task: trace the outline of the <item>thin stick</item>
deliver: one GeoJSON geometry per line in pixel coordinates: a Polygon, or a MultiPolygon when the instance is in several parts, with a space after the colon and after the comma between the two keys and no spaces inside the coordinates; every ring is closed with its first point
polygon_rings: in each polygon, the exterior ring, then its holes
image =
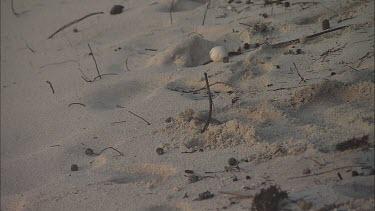
{"type": "MultiPolygon", "coordinates": [[[[324,34],[339,30],[350,26],[351,25],[346,25],[344,26],[343,26],[331,29],[321,32],[311,35],[310,35],[306,37],[307,39],[317,37],[324,34]]],[[[271,48],[276,48],[281,47],[287,45],[293,44],[294,43],[298,43],[300,39],[293,39],[295,40],[291,40],[275,44],[271,45],[273,47],[271,48]]]]}
{"type": "Polygon", "coordinates": [[[17,18],[20,14],[15,11],[14,4],[14,0],[11,0],[11,8],[13,13],[17,18]]]}
{"type": "Polygon", "coordinates": [[[151,123],[150,123],[146,120],[140,116],[130,111],[128,111],[128,112],[141,119],[147,123],[149,125],[151,125],[151,123]]]}
{"type": "Polygon", "coordinates": [[[169,15],[170,13],[170,20],[171,26],[173,24],[172,13],[173,6],[174,4],[174,0],[172,0],[172,2],[170,8],[169,15]]]}
{"type": "Polygon", "coordinates": [[[26,42],[26,46],[31,52],[35,53],[35,52],[26,42]]]}
{"type": "Polygon", "coordinates": [[[104,149],[99,153],[96,155],[99,155],[104,152],[104,151],[108,149],[112,149],[116,151],[122,156],[123,156],[125,155],[116,149],[112,147],[108,147],[104,149]]]}
{"type": "Polygon", "coordinates": [[[143,50],[152,51],[159,51],[156,49],[146,48],[143,50]]]}
{"type": "Polygon", "coordinates": [[[201,131],[201,133],[204,133],[205,131],[208,127],[211,120],[212,112],[212,99],[210,90],[210,86],[208,80],[207,74],[206,72],[204,73],[206,84],[209,100],[209,111],[208,118],[206,123],[201,131]]]}
{"type": "Polygon", "coordinates": [[[126,64],[125,62],[126,68],[129,72],[130,70],[128,66],[128,61],[129,57],[126,58],[126,64]]]}
{"type": "Polygon", "coordinates": [[[203,21],[202,22],[202,26],[204,26],[205,21],[207,12],[210,4],[211,2],[211,0],[207,3],[207,4],[204,14],[203,21]]]}
{"type": "Polygon", "coordinates": [[[299,72],[297,67],[295,63],[293,63],[294,66],[296,70],[298,75],[301,79],[299,83],[303,82],[307,82],[306,81],[301,75],[299,72]]]}
{"type": "Polygon", "coordinates": [[[93,80],[90,80],[85,76],[86,77],[82,76],[82,78],[87,82],[93,82],[99,78],[100,77],[108,75],[119,75],[115,73],[106,73],[108,74],[104,74],[96,76],[93,80]]]}
{"type": "Polygon", "coordinates": [[[113,122],[109,124],[114,124],[123,123],[127,121],[119,121],[117,122],[113,122]]]}
{"type": "Polygon", "coordinates": [[[95,63],[96,68],[99,78],[101,78],[101,77],[98,67],[97,63],[91,48],[90,44],[88,42],[88,46],[90,50],[91,53],[91,57],[92,56],[95,63]]]}
{"type": "Polygon", "coordinates": [[[86,18],[87,18],[94,15],[100,14],[104,14],[104,12],[94,12],[96,13],[91,13],[79,19],[73,21],[66,24],[60,28],[58,30],[48,37],[48,39],[52,38],[54,36],[59,32],[70,26],[83,20],[86,18]]]}
{"type": "Polygon", "coordinates": [[[363,165],[355,165],[351,166],[348,166],[340,167],[325,171],[313,174],[300,176],[292,177],[291,177],[287,179],[292,179],[301,178],[315,176],[327,173],[338,170],[347,168],[358,167],[363,167],[363,165]]]}
{"type": "Polygon", "coordinates": [[[51,89],[54,95],[55,92],[51,82],[47,81],[46,81],[50,86],[51,89]]]}
{"type": "Polygon", "coordinates": [[[255,197],[252,195],[245,195],[234,193],[229,192],[219,191],[220,192],[218,193],[234,196],[229,199],[250,199],[255,197]]]}
{"type": "Polygon", "coordinates": [[[82,103],[71,103],[67,106],[70,107],[72,105],[81,105],[85,107],[86,107],[86,105],[82,103]]]}

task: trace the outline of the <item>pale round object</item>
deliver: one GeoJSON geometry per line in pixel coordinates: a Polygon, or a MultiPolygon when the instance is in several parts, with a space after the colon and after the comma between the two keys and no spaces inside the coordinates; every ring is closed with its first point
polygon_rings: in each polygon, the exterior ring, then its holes
{"type": "Polygon", "coordinates": [[[226,61],[228,58],[228,53],[226,49],[222,46],[217,46],[213,48],[210,51],[209,55],[212,61],[217,62],[226,61]]]}

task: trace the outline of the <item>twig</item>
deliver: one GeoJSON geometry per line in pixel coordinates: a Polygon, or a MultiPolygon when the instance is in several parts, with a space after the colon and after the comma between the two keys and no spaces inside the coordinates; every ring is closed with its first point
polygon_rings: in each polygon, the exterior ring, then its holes
{"type": "Polygon", "coordinates": [[[81,105],[85,107],[86,107],[86,105],[82,103],[71,103],[67,106],[70,107],[72,105],[81,105]]]}
{"type": "Polygon", "coordinates": [[[374,53],[375,52],[367,52],[367,53],[356,61],[356,62],[359,61],[360,61],[357,66],[357,68],[361,66],[361,65],[366,58],[371,58],[368,56],[371,56],[371,53],[373,57],[374,53]]]}
{"type": "Polygon", "coordinates": [[[112,147],[108,147],[104,149],[99,153],[96,155],[98,155],[102,154],[105,150],[110,149],[112,149],[116,151],[122,156],[123,156],[125,155],[116,149],[112,147]]]}
{"type": "Polygon", "coordinates": [[[48,146],[51,147],[57,147],[62,145],[50,145],[52,146],[48,146]]]}
{"type": "Polygon", "coordinates": [[[17,17],[21,16],[20,15],[20,13],[18,13],[15,11],[14,4],[14,0],[11,0],[11,7],[13,14],[17,17]]]}
{"type": "Polygon", "coordinates": [[[170,20],[171,26],[173,24],[172,11],[174,3],[174,0],[172,0],[172,2],[170,8],[169,15],[170,13],[170,20]]]}
{"type": "Polygon", "coordinates": [[[60,28],[58,30],[48,37],[48,39],[52,38],[54,36],[59,32],[70,26],[83,20],[86,18],[87,18],[94,15],[100,14],[104,14],[104,12],[94,12],[96,13],[91,13],[81,18],[68,23],[69,24],[66,24],[60,28]]]}
{"type": "Polygon", "coordinates": [[[125,108],[125,107],[118,105],[116,105],[116,107],[121,108],[125,108]]]}
{"type": "MultiPolygon", "coordinates": [[[[91,56],[92,56],[95,63],[96,68],[99,78],[101,78],[101,77],[98,67],[97,63],[91,48],[90,44],[88,42],[88,46],[90,50],[91,54],[91,56]]],[[[95,80],[94,78],[93,80],[95,80]]]]}
{"type": "Polygon", "coordinates": [[[205,72],[204,74],[206,83],[207,91],[209,99],[209,112],[208,117],[206,123],[201,131],[201,133],[204,133],[205,131],[208,127],[211,120],[212,112],[212,99],[210,90],[210,86],[208,80],[207,73],[205,72]]]}
{"type": "Polygon", "coordinates": [[[86,77],[82,76],[82,78],[87,82],[93,82],[99,78],[100,77],[108,75],[119,75],[115,73],[106,73],[108,74],[104,74],[96,76],[93,80],[90,80],[85,76],[86,77]]]}
{"type": "Polygon", "coordinates": [[[234,196],[229,199],[251,199],[255,197],[252,195],[245,195],[234,193],[229,192],[219,191],[220,192],[218,193],[234,196]]]}
{"type": "Polygon", "coordinates": [[[156,49],[146,48],[143,50],[152,51],[159,51],[156,49]]]}
{"type": "Polygon", "coordinates": [[[295,63],[293,63],[294,66],[296,70],[298,75],[301,79],[299,83],[300,84],[302,82],[306,82],[306,81],[301,75],[299,72],[297,67],[295,63]]]}
{"type": "MultiPolygon", "coordinates": [[[[327,30],[311,35],[307,36],[306,38],[308,39],[312,38],[317,37],[324,34],[339,30],[350,26],[351,25],[344,25],[346,26],[342,26],[340,27],[334,28],[327,30]]],[[[297,43],[301,40],[299,39],[293,39],[295,40],[291,40],[275,44],[272,45],[271,44],[272,48],[276,48],[281,47],[287,45],[294,44],[292,43],[297,43]]]]}
{"type": "Polygon", "coordinates": [[[32,53],[36,53],[35,52],[26,42],[26,46],[32,53]]]}
{"type": "Polygon", "coordinates": [[[123,123],[127,121],[119,121],[117,122],[113,122],[109,124],[114,124],[123,123]]]}
{"type": "Polygon", "coordinates": [[[46,81],[50,86],[51,89],[54,95],[55,92],[51,82],[47,81],[46,81]]]}
{"type": "Polygon", "coordinates": [[[211,2],[211,0],[207,3],[207,4],[204,14],[202,24],[203,27],[205,22],[207,12],[209,8],[209,6],[211,2]]]}
{"type": "Polygon", "coordinates": [[[141,119],[147,123],[149,125],[151,125],[151,123],[150,123],[146,120],[140,116],[130,111],[128,111],[128,112],[141,119]]]}
{"type": "Polygon", "coordinates": [[[128,66],[128,61],[129,57],[126,58],[125,66],[126,64],[126,68],[129,72],[130,70],[128,66]]]}
{"type": "Polygon", "coordinates": [[[355,165],[351,166],[348,166],[340,167],[325,171],[313,174],[300,176],[292,177],[287,178],[289,179],[303,178],[307,177],[316,176],[327,173],[338,170],[347,168],[358,167],[363,167],[363,165],[355,165]]]}

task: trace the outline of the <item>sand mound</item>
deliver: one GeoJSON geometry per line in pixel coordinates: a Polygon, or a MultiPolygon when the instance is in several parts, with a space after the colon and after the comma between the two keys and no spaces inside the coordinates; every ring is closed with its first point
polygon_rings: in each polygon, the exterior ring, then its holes
{"type": "Polygon", "coordinates": [[[234,147],[243,144],[250,145],[256,142],[258,138],[255,135],[255,129],[241,122],[236,119],[228,121],[222,124],[215,119],[211,119],[211,124],[206,132],[202,134],[200,131],[203,128],[206,118],[202,118],[202,114],[194,112],[192,109],[188,109],[187,111],[181,112],[174,122],[168,125],[164,132],[165,132],[172,136],[176,147],[185,147],[189,149],[210,149],[234,147]]]}
{"type": "Polygon", "coordinates": [[[269,102],[264,102],[260,104],[260,105],[253,109],[248,112],[248,118],[257,122],[264,122],[272,120],[273,121],[278,120],[284,117],[285,114],[280,110],[275,107],[269,102]]]}
{"type": "Polygon", "coordinates": [[[295,107],[299,107],[308,103],[319,102],[335,102],[339,103],[344,102],[352,102],[352,101],[369,99],[371,100],[374,93],[374,82],[361,82],[349,85],[334,81],[326,81],[320,84],[314,84],[300,90],[295,93],[291,99],[291,105],[295,107]]]}
{"type": "Polygon", "coordinates": [[[197,35],[189,37],[182,41],[182,42],[170,47],[164,51],[156,55],[150,59],[149,64],[150,66],[155,65],[159,66],[162,65],[167,65],[174,64],[178,66],[187,67],[194,67],[199,66],[210,60],[209,56],[209,52],[215,45],[214,43],[204,39],[197,35]]]}

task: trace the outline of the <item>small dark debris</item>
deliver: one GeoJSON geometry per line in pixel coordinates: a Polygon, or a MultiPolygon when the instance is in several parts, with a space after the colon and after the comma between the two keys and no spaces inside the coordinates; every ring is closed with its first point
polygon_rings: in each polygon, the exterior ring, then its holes
{"type": "Polygon", "coordinates": [[[188,174],[194,174],[194,171],[192,170],[185,170],[184,172],[188,174]]]}
{"type": "Polygon", "coordinates": [[[269,87],[273,86],[273,84],[267,84],[267,87],[269,87]]]}
{"type": "Polygon", "coordinates": [[[260,193],[256,194],[254,198],[251,210],[264,211],[269,211],[278,210],[278,203],[284,199],[288,198],[288,195],[286,191],[281,191],[279,187],[275,186],[270,186],[269,188],[265,189],[261,189],[260,193]]]}
{"type": "Polygon", "coordinates": [[[206,191],[204,192],[200,194],[199,194],[198,198],[194,199],[198,201],[209,199],[214,197],[214,194],[213,194],[208,191],[206,191]]]}
{"type": "Polygon", "coordinates": [[[169,123],[173,121],[173,118],[171,117],[167,117],[169,118],[165,119],[165,122],[169,123]]]}
{"type": "Polygon", "coordinates": [[[290,2],[284,2],[284,7],[288,8],[289,6],[290,8],[290,2]]]}
{"type": "Polygon", "coordinates": [[[238,0],[237,0],[234,2],[238,4],[242,3],[242,1],[238,0]]]}
{"type": "Polygon", "coordinates": [[[78,31],[77,27],[76,29],[75,27],[73,30],[74,33],[77,33],[78,31]]]}
{"type": "Polygon", "coordinates": [[[360,176],[358,175],[360,174],[356,171],[352,171],[352,177],[360,176]]]}
{"type": "Polygon", "coordinates": [[[237,166],[239,162],[234,158],[230,158],[228,161],[228,164],[231,166],[237,166]]]}
{"type": "Polygon", "coordinates": [[[351,149],[356,149],[362,147],[367,147],[369,146],[368,139],[368,135],[365,135],[361,137],[360,138],[356,137],[353,138],[343,142],[337,144],[336,146],[336,150],[341,151],[345,151],[351,149]]]}
{"type": "Polygon", "coordinates": [[[322,22],[322,30],[325,30],[330,28],[330,24],[328,19],[324,19],[322,22]]]}
{"type": "Polygon", "coordinates": [[[252,178],[250,176],[246,176],[246,180],[250,180],[252,178]]]}
{"type": "Polygon", "coordinates": [[[111,8],[110,13],[112,15],[114,15],[119,14],[123,12],[124,6],[120,5],[115,5],[111,8]]]}
{"type": "Polygon", "coordinates": [[[280,69],[280,65],[276,65],[276,69],[280,69]]]}
{"type": "Polygon", "coordinates": [[[90,52],[88,55],[92,56],[93,54],[90,52]]]}
{"type": "Polygon", "coordinates": [[[78,171],[78,165],[76,164],[72,164],[71,167],[71,171],[78,171]]]}
{"type": "Polygon", "coordinates": [[[296,52],[297,54],[301,54],[302,52],[302,50],[301,49],[297,49],[296,52]]]}
{"type": "Polygon", "coordinates": [[[85,151],[85,154],[90,156],[94,154],[94,153],[93,149],[89,148],[88,147],[85,151]]]}
{"type": "Polygon", "coordinates": [[[228,0],[228,3],[231,3],[235,0],[228,0]]]}
{"type": "Polygon", "coordinates": [[[188,178],[188,182],[190,183],[194,183],[199,181],[202,180],[202,177],[199,176],[194,174],[190,174],[188,175],[184,175],[188,178]]]}
{"type": "Polygon", "coordinates": [[[237,179],[239,178],[235,177],[231,180],[235,182],[239,180],[237,179]]]}
{"type": "Polygon", "coordinates": [[[332,76],[336,75],[336,72],[331,72],[330,76],[331,75],[332,76]]]}
{"type": "Polygon", "coordinates": [[[302,172],[304,175],[312,173],[310,172],[312,171],[308,168],[305,168],[305,170],[304,168],[302,172]]]}
{"type": "Polygon", "coordinates": [[[343,179],[340,173],[337,173],[338,176],[340,180],[344,180],[343,179]]]}
{"type": "Polygon", "coordinates": [[[160,147],[156,149],[156,153],[159,155],[165,154],[164,153],[164,152],[163,148],[160,148],[160,147]]]}
{"type": "Polygon", "coordinates": [[[259,14],[264,18],[268,18],[268,14],[264,13],[263,14],[259,14]]]}
{"type": "Polygon", "coordinates": [[[251,0],[248,0],[244,3],[247,4],[251,4],[252,3],[251,0]]]}
{"type": "Polygon", "coordinates": [[[244,43],[243,46],[244,49],[249,49],[250,47],[249,43],[244,43]]]}

